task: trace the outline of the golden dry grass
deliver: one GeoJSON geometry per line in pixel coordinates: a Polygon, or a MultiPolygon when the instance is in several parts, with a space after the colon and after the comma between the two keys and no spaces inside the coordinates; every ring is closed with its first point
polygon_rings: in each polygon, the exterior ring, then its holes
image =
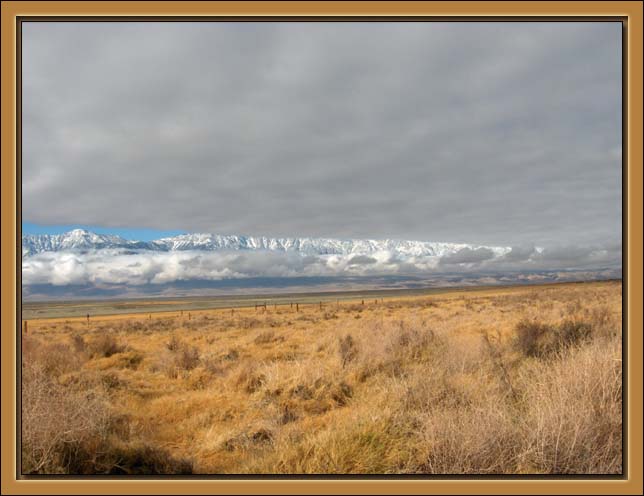
{"type": "Polygon", "coordinates": [[[119,473],[414,473],[445,474],[470,473],[618,473],[622,472],[621,283],[605,282],[448,293],[439,295],[332,304],[274,308],[201,311],[186,315],[148,315],[107,317],[86,322],[78,318],[31,321],[23,338],[23,423],[22,460],[24,472],[119,473]]]}

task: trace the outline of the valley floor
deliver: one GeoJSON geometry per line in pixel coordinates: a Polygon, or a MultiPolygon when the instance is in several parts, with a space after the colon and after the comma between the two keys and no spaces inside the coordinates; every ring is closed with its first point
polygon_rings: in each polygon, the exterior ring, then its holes
{"type": "Polygon", "coordinates": [[[621,281],[446,292],[428,295],[330,301],[320,304],[274,306],[96,317],[29,320],[22,341],[22,465],[24,473],[99,473],[122,474],[195,473],[306,473],[335,474],[365,473],[490,474],[513,473],[622,473],[622,416],[621,281]]]}

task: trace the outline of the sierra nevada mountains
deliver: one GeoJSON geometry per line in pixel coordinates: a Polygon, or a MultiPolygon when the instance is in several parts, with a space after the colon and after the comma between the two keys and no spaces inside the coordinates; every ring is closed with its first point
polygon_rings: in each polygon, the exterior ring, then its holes
{"type": "Polygon", "coordinates": [[[325,238],[278,238],[209,234],[186,234],[145,242],[125,239],[119,236],[98,234],[82,229],[76,229],[65,233],[54,235],[22,235],[22,253],[24,258],[43,252],[78,251],[83,252],[92,250],[117,249],[136,251],[170,252],[175,251],[262,251],[291,252],[306,255],[369,255],[377,252],[388,251],[405,258],[410,257],[442,257],[468,248],[472,250],[489,249],[498,257],[510,251],[510,247],[496,247],[453,243],[398,240],[335,239],[325,238]]]}

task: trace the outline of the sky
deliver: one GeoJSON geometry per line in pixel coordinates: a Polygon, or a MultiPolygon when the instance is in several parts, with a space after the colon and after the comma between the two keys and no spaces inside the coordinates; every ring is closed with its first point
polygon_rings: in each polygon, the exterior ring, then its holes
{"type": "Polygon", "coordinates": [[[390,238],[512,246],[579,247],[608,246],[621,250],[621,23],[76,23],[23,23],[23,217],[27,232],[55,232],[63,226],[84,227],[146,240],[176,232],[353,238],[390,238]]]}
{"type": "Polygon", "coordinates": [[[135,228],[120,228],[104,227],[92,225],[73,224],[65,225],[40,225],[27,222],[22,222],[22,235],[37,235],[46,234],[51,235],[62,234],[77,229],[81,229],[100,234],[116,235],[128,240],[143,241],[151,241],[167,237],[172,237],[186,233],[183,231],[168,231],[155,229],[135,228]]]}

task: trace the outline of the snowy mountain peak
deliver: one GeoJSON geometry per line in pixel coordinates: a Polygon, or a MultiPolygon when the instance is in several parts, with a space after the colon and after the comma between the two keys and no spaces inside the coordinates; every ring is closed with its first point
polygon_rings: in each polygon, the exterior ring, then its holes
{"type": "Polygon", "coordinates": [[[440,257],[468,248],[473,250],[482,249],[491,250],[496,257],[508,252],[510,247],[496,247],[454,243],[395,240],[311,238],[271,238],[263,236],[250,236],[222,235],[207,233],[195,233],[163,238],[148,242],[127,240],[119,236],[98,234],[82,229],[76,229],[59,235],[22,235],[22,252],[25,257],[34,255],[41,252],[80,251],[107,249],[147,250],[152,251],[238,251],[243,250],[292,252],[304,255],[362,255],[380,252],[390,252],[407,258],[433,256],[440,257]]]}

